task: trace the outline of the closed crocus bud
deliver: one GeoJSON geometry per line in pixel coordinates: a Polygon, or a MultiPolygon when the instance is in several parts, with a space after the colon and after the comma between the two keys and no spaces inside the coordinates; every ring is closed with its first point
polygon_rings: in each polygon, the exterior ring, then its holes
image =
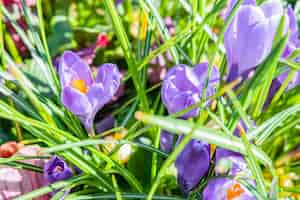
{"type": "MultiPolygon", "coordinates": [[[[0,165],[0,199],[7,200],[13,199],[17,197],[28,193],[47,185],[47,181],[44,178],[42,174],[35,172],[27,170],[19,169],[13,167],[2,165],[0,165]]],[[[40,156],[39,151],[40,153],[40,147],[36,145],[32,145],[26,146],[20,148],[14,155],[19,156],[40,156]]],[[[45,163],[44,160],[38,159],[32,159],[28,160],[21,161],[23,162],[40,167],[43,167],[45,163]]],[[[48,195],[43,195],[43,196],[35,198],[35,200],[46,200],[50,199],[48,195]]]]}
{"type": "MultiPolygon", "coordinates": [[[[199,102],[205,82],[207,76],[208,64],[206,63],[195,65],[194,69],[184,65],[179,65],[175,66],[168,71],[166,76],[162,84],[162,98],[163,104],[167,107],[169,113],[174,113],[182,110],[199,102]]],[[[213,67],[207,90],[207,97],[213,95],[215,90],[215,86],[219,83],[219,73],[216,67],[213,67]]],[[[180,117],[185,118],[194,117],[198,115],[199,109],[195,109],[188,112],[180,117]]]]}
{"type": "Polygon", "coordinates": [[[224,37],[224,41],[229,69],[228,81],[231,81],[242,75],[258,65],[268,56],[272,48],[273,40],[282,15],[283,15],[283,8],[280,1],[274,1],[276,0],[264,2],[259,8],[258,6],[249,4],[240,6],[239,10],[226,31],[224,37]]]}
{"type": "Polygon", "coordinates": [[[53,183],[57,181],[64,180],[69,178],[72,177],[73,174],[71,169],[66,162],[62,159],[56,156],[52,156],[50,160],[45,164],[44,169],[44,177],[49,183],[53,183]]]}
{"type": "Polygon", "coordinates": [[[175,165],[177,169],[178,173],[178,182],[181,190],[185,193],[187,193],[193,189],[200,181],[203,176],[208,172],[210,164],[210,147],[208,143],[203,142],[195,140],[191,140],[186,146],[179,156],[177,158],[175,162],[175,165]]]}
{"type": "Polygon", "coordinates": [[[219,200],[256,200],[256,198],[252,195],[250,191],[246,189],[246,188],[236,181],[228,178],[222,177],[218,177],[220,178],[215,178],[210,180],[204,190],[202,195],[202,199],[205,200],[212,200],[210,199],[219,200]]]}
{"type": "Polygon", "coordinates": [[[97,74],[96,79],[93,78],[91,71],[88,65],[80,59],[78,55],[70,51],[66,51],[60,60],[59,71],[59,76],[62,88],[62,92],[61,96],[63,105],[80,118],[86,129],[89,133],[93,128],[93,124],[94,118],[97,112],[106,104],[110,101],[118,89],[120,84],[120,79],[121,75],[116,65],[112,64],[104,64],[99,67],[97,74]]]}

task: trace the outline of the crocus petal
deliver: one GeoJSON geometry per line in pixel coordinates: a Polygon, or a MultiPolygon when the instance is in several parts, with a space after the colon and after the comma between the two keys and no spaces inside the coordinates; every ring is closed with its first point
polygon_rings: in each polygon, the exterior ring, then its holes
{"type": "Polygon", "coordinates": [[[116,65],[108,63],[106,64],[101,65],[98,71],[96,79],[96,83],[101,84],[102,84],[105,92],[107,96],[111,99],[118,89],[120,85],[120,81],[122,76],[116,65]]]}
{"type": "Polygon", "coordinates": [[[236,196],[229,198],[232,199],[251,200],[255,200],[256,198],[243,186],[236,181],[228,178],[219,177],[221,178],[215,178],[210,180],[204,190],[202,195],[203,199],[204,200],[212,200],[210,199],[219,200],[223,200],[228,199],[228,190],[235,185],[239,187],[241,190],[240,192],[235,194],[236,196]]]}
{"type": "Polygon", "coordinates": [[[63,88],[62,93],[62,101],[63,105],[76,115],[80,116],[84,116],[89,115],[90,112],[91,114],[92,108],[92,107],[87,96],[69,86],[67,86],[63,88]]]}
{"type": "Polygon", "coordinates": [[[267,39],[268,41],[267,28],[268,27],[263,12],[258,7],[252,6],[243,6],[239,11],[237,15],[229,27],[225,34],[225,45],[227,56],[228,61],[230,66],[235,64],[239,66],[239,74],[259,64],[265,58],[266,54],[264,49],[267,39]]]}
{"type": "MultiPolygon", "coordinates": [[[[164,104],[168,109],[169,113],[173,113],[181,110],[199,101],[200,87],[200,83],[198,79],[192,69],[185,65],[177,65],[168,71],[162,85],[162,100],[164,104]]],[[[184,117],[190,117],[189,115],[184,117]]]]}
{"type": "Polygon", "coordinates": [[[204,175],[208,172],[209,167],[210,155],[210,151],[209,144],[199,141],[195,140],[191,140],[177,158],[175,162],[175,165],[178,171],[178,179],[179,185],[182,191],[186,193],[188,192],[196,186],[204,175]]]}
{"type": "Polygon", "coordinates": [[[73,78],[74,79],[79,79],[84,81],[87,86],[90,86],[93,82],[93,80],[91,72],[88,65],[84,62],[81,59],[78,55],[70,51],[65,51],[60,60],[59,73],[60,78],[62,86],[64,86],[69,85],[73,78]]]}
{"type": "MultiPolygon", "coordinates": [[[[174,113],[178,112],[195,104],[200,101],[199,94],[197,93],[192,93],[191,91],[187,91],[185,92],[180,92],[171,99],[169,100],[169,104],[167,105],[166,106],[169,112],[170,113],[174,113]]],[[[197,116],[199,111],[199,107],[188,112],[181,116],[179,117],[186,119],[188,118],[197,116]]]]}

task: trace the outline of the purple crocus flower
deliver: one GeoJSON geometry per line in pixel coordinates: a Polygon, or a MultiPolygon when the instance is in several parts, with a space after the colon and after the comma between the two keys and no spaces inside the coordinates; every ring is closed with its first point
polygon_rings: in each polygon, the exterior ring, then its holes
{"type": "Polygon", "coordinates": [[[198,184],[201,179],[208,171],[210,164],[210,148],[209,144],[201,141],[195,140],[193,139],[188,143],[184,149],[177,158],[175,162],[175,165],[177,169],[178,173],[178,182],[181,190],[185,193],[187,193],[193,189],[198,184]]]}
{"type": "Polygon", "coordinates": [[[65,51],[60,60],[59,73],[60,80],[62,88],[62,92],[61,96],[63,105],[80,118],[80,119],[89,133],[93,128],[93,121],[96,114],[105,104],[109,102],[119,87],[120,83],[120,79],[121,75],[116,65],[112,64],[103,64],[99,69],[97,74],[96,79],[93,78],[89,66],[80,59],[78,55],[70,51],[65,51]]]}
{"type": "MultiPolygon", "coordinates": [[[[162,84],[162,99],[163,103],[166,107],[169,113],[174,113],[182,110],[186,108],[199,102],[206,77],[208,68],[208,63],[200,63],[202,64],[195,65],[193,69],[183,64],[175,66],[168,71],[166,76],[162,84]]],[[[213,95],[215,90],[215,86],[219,83],[219,73],[216,67],[213,67],[207,90],[207,96],[213,95]]],[[[185,118],[194,117],[198,115],[199,109],[194,109],[180,117],[185,118]]]]}
{"type": "Polygon", "coordinates": [[[273,39],[280,21],[280,19],[284,12],[283,8],[280,1],[265,1],[260,7],[251,4],[241,5],[237,13],[225,33],[224,40],[229,70],[228,81],[231,81],[242,75],[260,64],[269,54],[272,48],[273,39]]]}
{"type": "Polygon", "coordinates": [[[64,160],[56,156],[52,156],[50,160],[44,165],[43,174],[44,172],[44,177],[49,183],[53,183],[57,181],[64,180],[69,178],[72,177],[73,174],[71,169],[64,160]]]}
{"type": "Polygon", "coordinates": [[[228,178],[222,177],[218,177],[220,178],[215,178],[209,181],[203,192],[202,197],[203,200],[212,200],[210,199],[219,200],[253,200],[257,199],[251,194],[251,192],[235,180],[228,178]]]}

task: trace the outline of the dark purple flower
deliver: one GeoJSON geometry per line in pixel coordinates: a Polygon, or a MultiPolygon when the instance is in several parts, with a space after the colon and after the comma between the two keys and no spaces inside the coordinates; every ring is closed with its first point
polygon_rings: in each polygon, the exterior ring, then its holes
{"type": "Polygon", "coordinates": [[[57,181],[64,180],[69,178],[72,177],[73,174],[71,169],[64,160],[63,160],[56,156],[52,156],[52,157],[44,166],[43,172],[44,176],[44,177],[49,183],[53,183],[57,181]]]}
{"type": "Polygon", "coordinates": [[[210,147],[208,143],[203,142],[196,140],[191,140],[177,158],[175,162],[175,165],[177,169],[178,173],[178,182],[181,190],[185,193],[187,193],[195,187],[200,181],[203,176],[208,172],[210,164],[210,147]]]}
{"type": "Polygon", "coordinates": [[[62,102],[66,108],[67,108],[76,115],[77,115],[85,126],[87,131],[91,131],[93,125],[93,121],[96,114],[104,105],[110,101],[118,89],[120,84],[120,79],[121,75],[116,65],[112,64],[103,64],[99,69],[95,80],[92,75],[92,74],[88,65],[80,59],[78,55],[70,51],[65,51],[60,60],[59,71],[59,75],[62,88],[62,95],[61,93],[62,102]]]}
{"type": "MultiPolygon", "coordinates": [[[[166,76],[162,84],[162,100],[167,109],[169,113],[174,113],[182,110],[186,108],[199,102],[206,77],[207,76],[208,64],[206,63],[195,65],[194,69],[184,65],[179,65],[175,66],[168,71],[166,76]]],[[[213,95],[215,90],[215,86],[219,83],[219,73],[216,67],[213,67],[207,90],[207,96],[213,95]]],[[[194,117],[198,115],[199,109],[194,109],[180,117],[185,118],[194,117]]]]}
{"type": "Polygon", "coordinates": [[[210,199],[219,200],[235,200],[233,199],[240,200],[253,200],[257,199],[251,194],[252,193],[235,180],[234,180],[227,178],[221,177],[219,178],[215,178],[209,181],[203,192],[202,197],[203,200],[212,200],[210,199]]]}
{"type": "Polygon", "coordinates": [[[224,40],[229,70],[228,81],[234,80],[234,79],[260,64],[269,54],[272,48],[273,39],[280,21],[280,19],[283,13],[283,7],[279,1],[268,1],[263,3],[260,7],[251,4],[245,5],[241,5],[237,13],[225,33],[224,40]]]}

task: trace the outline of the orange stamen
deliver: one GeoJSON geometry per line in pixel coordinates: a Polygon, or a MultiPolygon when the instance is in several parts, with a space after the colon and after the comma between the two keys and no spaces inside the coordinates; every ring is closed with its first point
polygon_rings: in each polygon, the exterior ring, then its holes
{"type": "Polygon", "coordinates": [[[239,183],[236,183],[232,185],[227,191],[227,200],[234,200],[235,198],[240,196],[244,191],[242,187],[241,187],[239,183]]]}
{"type": "Polygon", "coordinates": [[[80,79],[76,79],[72,81],[71,86],[75,89],[76,89],[81,92],[85,94],[88,92],[88,88],[85,82],[83,82],[85,81],[80,79]]]}
{"type": "Polygon", "coordinates": [[[114,139],[119,140],[121,140],[124,136],[124,134],[117,132],[113,135],[114,139]]]}

